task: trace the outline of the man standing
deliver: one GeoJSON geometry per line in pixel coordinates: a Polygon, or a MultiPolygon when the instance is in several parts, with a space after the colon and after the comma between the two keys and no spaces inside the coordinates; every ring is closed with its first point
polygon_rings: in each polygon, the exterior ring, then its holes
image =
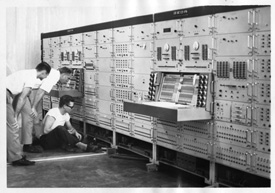
{"type": "Polygon", "coordinates": [[[61,68],[57,70],[55,69],[51,69],[51,71],[49,75],[46,79],[45,78],[40,86],[39,83],[35,87],[39,89],[34,90],[30,97],[30,101],[27,101],[22,110],[22,138],[23,150],[24,152],[35,153],[41,153],[41,149],[34,147],[36,146],[32,146],[33,138],[32,134],[33,134],[34,123],[38,123],[40,117],[38,117],[37,109],[41,108],[40,102],[45,93],[49,93],[54,85],[59,81],[60,83],[65,84],[69,81],[72,72],[70,68],[64,67],[61,68]]]}
{"type": "Polygon", "coordinates": [[[47,77],[51,70],[51,66],[44,61],[36,66],[36,69],[24,70],[18,71],[10,75],[6,79],[6,97],[7,119],[7,154],[8,162],[12,163],[12,165],[17,166],[26,166],[35,164],[35,162],[27,160],[25,155],[23,157],[22,148],[20,143],[19,134],[19,126],[17,120],[19,114],[24,106],[28,100],[28,97],[31,91],[38,79],[42,80],[47,77]],[[17,100],[13,100],[16,96],[17,100]]]}

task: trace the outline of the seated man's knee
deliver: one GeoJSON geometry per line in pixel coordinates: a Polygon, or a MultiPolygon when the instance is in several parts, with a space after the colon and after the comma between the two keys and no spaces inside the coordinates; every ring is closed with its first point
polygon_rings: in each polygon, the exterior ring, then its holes
{"type": "Polygon", "coordinates": [[[61,132],[62,132],[66,131],[67,133],[67,131],[66,127],[62,126],[59,126],[54,129],[61,132]]]}

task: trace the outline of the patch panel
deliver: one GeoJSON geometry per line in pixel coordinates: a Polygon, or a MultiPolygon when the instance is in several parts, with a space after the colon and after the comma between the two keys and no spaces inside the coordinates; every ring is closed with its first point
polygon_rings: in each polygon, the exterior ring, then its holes
{"type": "Polygon", "coordinates": [[[113,47],[114,51],[114,56],[117,58],[131,57],[132,55],[132,44],[130,43],[114,43],[113,45],[114,49],[113,47]]]}
{"type": "Polygon", "coordinates": [[[96,100],[95,96],[91,95],[85,95],[84,102],[85,100],[85,106],[91,108],[96,109],[96,100]]]}
{"type": "Polygon", "coordinates": [[[42,54],[43,60],[46,59],[47,59],[51,58],[52,54],[51,49],[49,48],[44,48],[42,52],[44,52],[42,54]]]}
{"type": "Polygon", "coordinates": [[[132,126],[129,120],[125,119],[115,118],[114,125],[115,131],[119,133],[121,133],[125,135],[128,135],[129,136],[131,132],[131,126],[132,126]]]}
{"type": "Polygon", "coordinates": [[[156,22],[155,25],[155,38],[158,40],[162,39],[175,38],[179,36],[180,33],[181,35],[183,30],[182,21],[180,20],[171,20],[169,21],[156,22]]]}
{"type": "Polygon", "coordinates": [[[113,112],[113,108],[114,104],[112,101],[108,101],[104,100],[96,99],[95,104],[97,111],[98,112],[106,115],[110,115],[111,116],[113,112]]]}
{"type": "Polygon", "coordinates": [[[226,34],[216,35],[213,40],[214,44],[214,50],[215,48],[214,54],[217,56],[252,56],[253,50],[252,52],[253,44],[253,37],[252,33],[238,33],[236,34],[226,34]]]}
{"type": "Polygon", "coordinates": [[[271,151],[271,134],[270,130],[257,128],[253,128],[252,135],[252,145],[257,151],[266,153],[270,153],[271,151]]]}
{"type": "Polygon", "coordinates": [[[255,41],[254,44],[255,44],[254,48],[255,50],[253,51],[257,54],[255,55],[271,55],[271,32],[269,31],[267,32],[257,32],[254,36],[255,41]]]}
{"type": "Polygon", "coordinates": [[[215,95],[216,99],[223,100],[239,101],[246,102],[252,102],[252,92],[253,88],[251,80],[250,81],[246,80],[222,80],[220,79],[215,82],[215,91],[216,89],[215,95]]]}
{"type": "Polygon", "coordinates": [[[113,83],[115,87],[124,88],[124,89],[127,88],[128,88],[128,89],[132,87],[132,75],[130,74],[113,74],[113,76],[111,78],[112,85],[113,83]]]}
{"type": "Polygon", "coordinates": [[[210,141],[206,139],[193,136],[189,135],[177,135],[178,145],[177,150],[186,154],[198,157],[205,159],[209,159],[209,157],[211,153],[212,149],[211,151],[210,141]]]}
{"type": "Polygon", "coordinates": [[[252,164],[252,172],[257,175],[264,176],[262,177],[270,178],[271,170],[271,161],[270,154],[263,153],[261,152],[256,151],[253,153],[252,164]]]}
{"type": "Polygon", "coordinates": [[[114,103],[114,105],[113,103],[111,107],[113,114],[114,112],[115,117],[117,117],[123,119],[129,119],[131,118],[131,114],[129,112],[125,112],[123,109],[123,103],[114,103]]]}
{"type": "Polygon", "coordinates": [[[253,98],[257,103],[266,104],[271,104],[271,82],[269,81],[262,81],[258,80],[255,82],[254,83],[253,98]]]}
{"type": "Polygon", "coordinates": [[[147,124],[142,123],[138,122],[136,122],[132,124],[132,129],[133,135],[135,138],[143,140],[143,141],[152,142],[153,132],[153,127],[150,123],[149,125],[147,124]]]}
{"type": "Polygon", "coordinates": [[[85,84],[89,84],[94,85],[96,84],[96,72],[95,72],[91,70],[85,70],[84,75],[84,80],[85,84]]]}
{"type": "Polygon", "coordinates": [[[125,26],[127,27],[114,28],[113,31],[114,38],[114,42],[130,42],[132,38],[131,39],[132,35],[132,30],[131,26],[125,26]]]}
{"type": "Polygon", "coordinates": [[[230,63],[229,65],[228,61],[217,61],[216,66],[216,74],[218,78],[229,78],[230,70],[230,63]]]}
{"type": "Polygon", "coordinates": [[[85,116],[86,122],[94,125],[95,123],[96,125],[96,119],[97,121],[96,116],[96,110],[93,108],[87,107],[86,105],[85,110],[85,116]]]}
{"type": "Polygon", "coordinates": [[[111,87],[112,85],[113,82],[114,84],[113,77],[114,77],[113,73],[109,72],[97,72],[95,76],[95,81],[98,85],[107,86],[111,87]]]}
{"type": "Polygon", "coordinates": [[[247,10],[235,11],[216,14],[215,13],[214,20],[214,29],[217,34],[221,34],[238,33],[251,32],[253,29],[253,12],[252,8],[247,10]]]}
{"type": "Polygon", "coordinates": [[[160,129],[157,127],[158,128],[157,131],[157,145],[168,148],[169,149],[175,150],[177,146],[177,142],[176,133],[170,130],[164,130],[160,129]]]}
{"type": "Polygon", "coordinates": [[[255,104],[253,108],[252,106],[253,118],[253,126],[259,127],[260,128],[271,129],[271,118],[270,105],[267,105],[255,104]]]}
{"type": "Polygon", "coordinates": [[[178,123],[178,127],[177,131],[181,134],[186,135],[184,134],[191,135],[201,138],[209,139],[211,136],[211,126],[209,122],[203,121],[195,121],[197,122],[192,121],[189,121],[185,122],[180,122],[178,123]]]}
{"type": "Polygon", "coordinates": [[[226,122],[216,121],[214,125],[214,131],[215,141],[228,144],[231,145],[233,145],[245,148],[251,148],[252,146],[252,128],[250,127],[238,125],[231,123],[226,122]]]}
{"type": "Polygon", "coordinates": [[[113,119],[111,115],[102,113],[97,113],[96,117],[97,119],[97,125],[108,130],[113,130],[113,119]]]}
{"type": "Polygon", "coordinates": [[[155,42],[155,46],[154,50],[156,51],[155,56],[155,62],[156,62],[155,66],[155,70],[160,71],[177,71],[178,65],[179,65],[179,61],[182,61],[183,60],[182,51],[183,53],[182,46],[180,46],[180,38],[175,38],[173,39],[166,39],[156,40],[155,42]]]}
{"type": "Polygon", "coordinates": [[[229,80],[249,80],[253,78],[252,76],[253,66],[255,66],[255,63],[252,57],[240,57],[230,56],[228,57],[215,57],[214,66],[213,72],[215,73],[217,79],[229,80]]]}
{"type": "Polygon", "coordinates": [[[80,34],[73,34],[75,35],[71,35],[71,45],[74,46],[82,46],[83,42],[82,37],[84,35],[80,34]]]}
{"type": "Polygon", "coordinates": [[[112,97],[111,96],[112,87],[104,86],[100,85],[102,86],[96,86],[95,89],[95,94],[96,98],[104,100],[111,101],[112,97]]]}
{"type": "Polygon", "coordinates": [[[97,37],[97,32],[95,31],[91,31],[93,32],[89,32],[83,33],[83,44],[86,45],[94,44],[94,46],[97,42],[97,38],[96,35],[97,37]]]}
{"type": "Polygon", "coordinates": [[[149,24],[136,25],[132,26],[132,37],[133,37],[132,41],[139,41],[152,40],[153,38],[154,28],[154,24],[149,23],[149,24]]]}
{"type": "Polygon", "coordinates": [[[140,114],[134,113],[132,113],[132,118],[134,121],[135,122],[143,122],[147,124],[147,125],[152,123],[153,119],[152,117],[140,114]]]}
{"type": "Polygon", "coordinates": [[[115,72],[120,73],[131,73],[132,69],[132,60],[128,58],[115,58],[114,61],[114,66],[115,72]]]}
{"type": "Polygon", "coordinates": [[[111,90],[110,93],[111,98],[117,102],[123,102],[125,100],[130,100],[131,102],[132,98],[132,91],[127,89],[121,89],[115,88],[111,90]]]}
{"type": "Polygon", "coordinates": [[[153,69],[153,60],[149,58],[133,58],[132,61],[132,73],[137,74],[150,74],[153,69]]]}
{"type": "Polygon", "coordinates": [[[197,36],[204,36],[211,35],[212,33],[212,28],[211,30],[212,22],[211,24],[213,15],[208,15],[200,17],[187,18],[182,20],[183,31],[183,35],[184,37],[197,36]]]}
{"type": "Polygon", "coordinates": [[[96,58],[97,54],[97,46],[95,45],[84,45],[83,48],[84,58],[96,58]]]}
{"type": "Polygon", "coordinates": [[[181,65],[183,69],[188,71],[193,70],[197,71],[198,70],[205,71],[209,71],[210,65],[211,67],[212,53],[212,36],[204,36],[202,37],[185,37],[181,39],[181,43],[183,48],[188,50],[183,50],[184,56],[183,62],[181,65]]]}
{"type": "Polygon", "coordinates": [[[134,89],[138,90],[142,90],[146,91],[148,90],[149,80],[150,75],[148,74],[135,74],[133,75],[132,76],[132,84],[134,89]]]}
{"type": "Polygon", "coordinates": [[[264,79],[264,80],[272,78],[271,77],[271,58],[267,56],[268,57],[259,57],[259,56],[255,59],[254,64],[254,68],[253,73],[254,71],[254,76],[257,80],[260,79],[258,80],[264,79]]]}
{"type": "Polygon", "coordinates": [[[97,65],[97,61],[94,57],[94,59],[85,59],[83,60],[83,64],[85,68],[85,69],[90,70],[95,70],[95,69],[97,65]]]}
{"type": "Polygon", "coordinates": [[[60,46],[60,37],[52,37],[51,40],[51,47],[54,48],[59,48],[60,46]]]}
{"type": "Polygon", "coordinates": [[[47,62],[50,62],[47,64],[52,65],[50,66],[56,69],[60,68],[61,66],[61,61],[59,59],[55,59],[53,58],[47,62]]]}
{"type": "Polygon", "coordinates": [[[95,90],[95,85],[87,84],[85,84],[84,87],[85,96],[86,94],[89,95],[95,95],[96,91],[95,90]]]}
{"type": "Polygon", "coordinates": [[[231,120],[231,102],[228,101],[216,100],[215,104],[215,108],[214,113],[215,111],[215,120],[218,120],[230,122],[231,120]]]}
{"type": "Polygon", "coordinates": [[[252,111],[251,104],[244,103],[232,102],[231,113],[231,122],[234,123],[244,125],[249,125],[249,127],[252,123],[251,116],[252,118],[252,111]]]}
{"type": "Polygon", "coordinates": [[[233,77],[236,79],[247,79],[247,66],[246,62],[239,62],[235,61],[237,62],[233,62],[233,77]]]}
{"type": "Polygon", "coordinates": [[[113,39],[113,29],[107,29],[105,30],[101,30],[97,31],[97,41],[98,39],[97,43],[100,44],[108,44],[112,43],[113,39]]]}
{"type": "Polygon", "coordinates": [[[112,44],[97,44],[97,57],[100,58],[111,58],[113,55],[113,48],[112,44]]]}
{"type": "Polygon", "coordinates": [[[67,47],[71,46],[71,36],[69,35],[65,35],[67,36],[61,36],[60,39],[60,46],[63,47],[67,47]]]}
{"type": "Polygon", "coordinates": [[[83,62],[82,64],[83,56],[83,51],[81,46],[77,46],[75,47],[71,47],[71,61],[73,68],[79,67],[83,67],[83,62]]]}
{"type": "Polygon", "coordinates": [[[133,52],[132,56],[137,58],[141,57],[140,58],[148,57],[147,58],[153,57],[153,50],[154,46],[153,45],[153,41],[145,41],[141,42],[133,42],[132,44],[132,48],[133,52]]]}
{"type": "Polygon", "coordinates": [[[61,59],[60,58],[60,48],[52,48],[51,51],[51,58],[61,59]]]}
{"type": "Polygon", "coordinates": [[[96,69],[100,72],[112,72],[113,70],[113,60],[110,58],[100,58],[98,59],[97,60],[96,65],[96,69]]]}
{"type": "Polygon", "coordinates": [[[271,30],[271,11],[270,7],[264,7],[260,8],[256,8],[255,10],[254,19],[254,30],[257,31],[264,31],[271,30]]]}
{"type": "Polygon", "coordinates": [[[66,48],[61,48],[60,58],[61,60],[61,65],[64,66],[70,66],[71,64],[71,51],[70,47],[64,47],[66,48]]]}
{"type": "Polygon", "coordinates": [[[216,142],[215,146],[214,144],[214,149],[215,161],[218,163],[228,166],[232,167],[249,172],[251,167],[252,152],[249,149],[236,146],[223,143],[220,143],[216,142]]]}

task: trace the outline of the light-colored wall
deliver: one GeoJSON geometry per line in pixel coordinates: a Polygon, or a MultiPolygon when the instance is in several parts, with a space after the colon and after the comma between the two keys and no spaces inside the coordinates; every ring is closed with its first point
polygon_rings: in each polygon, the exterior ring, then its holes
{"type": "Polygon", "coordinates": [[[41,7],[35,5],[12,6],[12,4],[6,8],[6,71],[7,75],[17,70],[33,68],[40,62],[41,55],[40,50],[40,34],[48,32],[72,28],[126,18],[149,14],[171,10],[195,6],[215,4],[230,4],[234,1],[220,0],[211,0],[211,3],[198,0],[194,1],[190,0],[100,0],[94,0],[86,1],[82,0],[74,1],[66,0],[49,1],[42,1],[41,7]],[[75,8],[71,6],[75,4],[75,8]]]}

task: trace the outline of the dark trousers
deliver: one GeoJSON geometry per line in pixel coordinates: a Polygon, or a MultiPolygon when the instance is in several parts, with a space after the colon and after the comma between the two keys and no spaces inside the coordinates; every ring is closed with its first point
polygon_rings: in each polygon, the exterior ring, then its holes
{"type": "Polygon", "coordinates": [[[80,142],[78,138],[67,131],[66,127],[62,126],[59,126],[57,127],[47,134],[42,135],[40,138],[40,142],[41,146],[45,149],[52,149],[59,148],[63,146],[69,146],[74,147],[76,143],[80,142]]]}

